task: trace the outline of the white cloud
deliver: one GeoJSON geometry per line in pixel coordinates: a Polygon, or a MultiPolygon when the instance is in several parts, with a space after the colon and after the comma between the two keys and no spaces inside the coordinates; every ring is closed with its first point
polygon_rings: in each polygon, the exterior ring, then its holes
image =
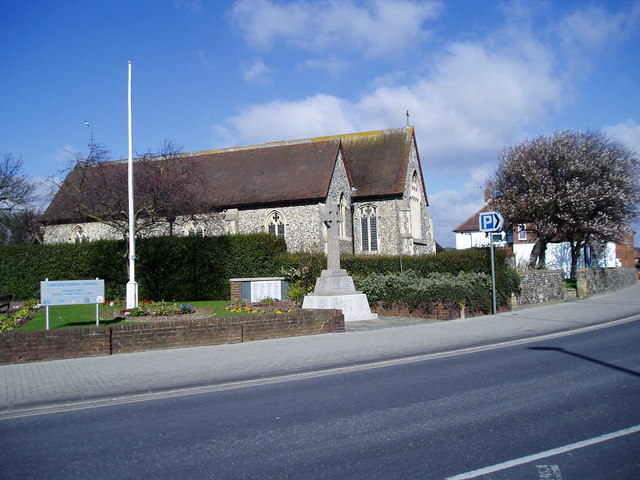
{"type": "Polygon", "coordinates": [[[606,126],[602,128],[604,133],[614,139],[633,149],[640,154],[640,126],[634,119],[628,119],[623,123],[611,126],[606,126]]]}
{"type": "Polygon", "coordinates": [[[288,3],[277,3],[271,0],[238,0],[234,6],[232,12],[233,17],[244,33],[248,43],[255,48],[269,49],[280,40],[297,48],[312,51],[324,51],[335,48],[361,53],[370,57],[397,55],[427,37],[429,33],[421,27],[425,21],[436,17],[442,9],[439,1],[419,2],[408,0],[374,0],[361,6],[352,0],[296,1],[288,3]]]}
{"type": "Polygon", "coordinates": [[[581,53],[586,50],[590,52],[600,51],[611,42],[625,35],[626,14],[611,14],[602,8],[594,5],[575,11],[563,19],[558,25],[558,34],[566,49],[572,53],[576,50],[581,53]]]}
{"type": "Polygon", "coordinates": [[[244,73],[244,78],[246,82],[253,83],[268,83],[270,80],[271,74],[273,70],[269,67],[261,60],[255,60],[244,73]]]}
{"type": "Polygon", "coordinates": [[[226,133],[227,138],[234,137],[239,138],[241,143],[261,143],[279,140],[304,138],[335,133],[349,132],[355,128],[355,124],[349,118],[349,112],[353,108],[347,102],[332,96],[318,95],[299,101],[290,102],[276,101],[261,105],[253,105],[227,121],[232,129],[216,127],[217,134],[226,133]]]}
{"type": "Polygon", "coordinates": [[[403,126],[406,120],[405,113],[409,109],[411,123],[416,127],[421,147],[429,163],[437,166],[440,170],[455,174],[494,160],[500,148],[521,138],[527,128],[538,125],[545,120],[547,111],[561,104],[564,95],[563,84],[553,75],[550,59],[528,46],[526,51],[515,57],[496,51],[490,51],[480,44],[454,43],[443,53],[426,79],[402,86],[380,86],[352,101],[329,95],[316,95],[301,100],[279,101],[250,106],[227,122],[245,143],[270,141],[282,138],[305,137],[353,131],[397,127],[403,126]]]}
{"type": "Polygon", "coordinates": [[[348,71],[352,67],[350,63],[334,55],[326,57],[307,60],[304,64],[304,68],[311,70],[322,70],[327,72],[332,78],[336,78],[348,71]]]}

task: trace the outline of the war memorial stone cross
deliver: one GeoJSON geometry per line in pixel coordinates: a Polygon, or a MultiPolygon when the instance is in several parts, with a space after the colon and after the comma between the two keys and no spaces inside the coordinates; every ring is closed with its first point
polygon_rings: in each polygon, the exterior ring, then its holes
{"type": "Polygon", "coordinates": [[[320,218],[327,228],[327,269],[321,272],[321,277],[316,280],[314,292],[305,296],[303,302],[303,308],[320,309],[339,309],[343,311],[345,322],[353,321],[370,320],[377,318],[376,314],[371,313],[366,296],[361,292],[356,291],[353,280],[346,271],[340,268],[339,227],[344,218],[340,211],[339,205],[328,204],[320,206],[320,218]]]}
{"type": "Polygon", "coordinates": [[[340,213],[338,205],[332,205],[328,204],[323,207],[320,218],[323,221],[327,228],[327,270],[332,271],[340,270],[340,252],[338,236],[339,238],[339,224],[344,221],[344,216],[340,213]]]}

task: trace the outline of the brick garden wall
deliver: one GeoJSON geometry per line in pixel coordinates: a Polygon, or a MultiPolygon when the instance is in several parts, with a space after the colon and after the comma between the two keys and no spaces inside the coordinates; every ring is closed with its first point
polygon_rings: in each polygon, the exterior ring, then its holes
{"type": "Polygon", "coordinates": [[[67,358],[110,355],[110,345],[111,327],[90,327],[88,328],[77,328],[34,331],[9,331],[0,333],[0,364],[18,363],[67,358]]]}
{"type": "Polygon", "coordinates": [[[326,333],[344,332],[344,316],[340,310],[300,310],[289,313],[277,314],[262,314],[191,320],[161,321],[149,323],[83,328],[48,330],[50,331],[0,332],[0,364],[19,363],[91,356],[100,356],[160,349],[222,344],[282,337],[326,333]]]}
{"type": "MultiPolygon", "coordinates": [[[[371,310],[381,316],[389,316],[410,317],[431,319],[440,320],[448,320],[460,318],[468,318],[478,316],[487,315],[487,312],[470,311],[469,309],[461,309],[460,306],[442,302],[436,302],[434,308],[428,311],[418,310],[412,310],[402,305],[396,305],[390,308],[386,308],[379,306],[371,310]]],[[[511,305],[499,308],[499,312],[510,311],[511,305]]]]}

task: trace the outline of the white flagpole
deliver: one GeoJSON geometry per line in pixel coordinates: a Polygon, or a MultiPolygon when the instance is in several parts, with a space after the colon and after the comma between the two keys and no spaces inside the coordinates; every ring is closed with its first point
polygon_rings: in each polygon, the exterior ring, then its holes
{"type": "Polygon", "coordinates": [[[129,61],[128,64],[128,206],[129,228],[129,281],[126,288],[126,307],[130,309],[138,306],[138,286],[135,280],[135,226],[134,207],[133,184],[133,154],[132,131],[132,76],[131,71],[133,62],[129,61]]]}

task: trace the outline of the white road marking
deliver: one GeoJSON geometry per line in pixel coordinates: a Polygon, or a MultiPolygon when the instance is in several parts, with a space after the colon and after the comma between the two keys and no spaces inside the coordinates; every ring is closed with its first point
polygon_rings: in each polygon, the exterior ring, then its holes
{"type": "Polygon", "coordinates": [[[550,457],[610,440],[624,436],[640,432],[640,425],[636,425],[628,428],[564,446],[512,460],[480,469],[460,474],[447,478],[447,480],[464,480],[473,479],[478,477],[524,464],[541,459],[550,457]]]}

